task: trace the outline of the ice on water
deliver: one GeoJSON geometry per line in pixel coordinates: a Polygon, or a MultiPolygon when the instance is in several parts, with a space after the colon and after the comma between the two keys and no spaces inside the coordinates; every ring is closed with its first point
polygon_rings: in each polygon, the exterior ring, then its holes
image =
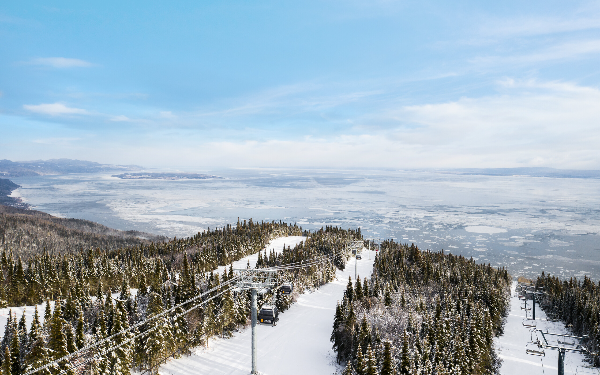
{"type": "Polygon", "coordinates": [[[600,179],[462,175],[431,171],[285,170],[255,169],[216,171],[209,172],[225,178],[210,180],[123,180],[104,174],[49,176],[12,179],[23,187],[17,193],[37,209],[61,216],[89,219],[118,229],[134,229],[178,237],[189,236],[200,230],[236,223],[237,219],[280,220],[297,223],[308,229],[315,229],[325,225],[360,227],[367,238],[388,238],[437,251],[442,249],[497,266],[506,266],[513,275],[534,276],[543,271],[566,277],[587,275],[596,280],[600,278],[600,193],[600,179]]]}

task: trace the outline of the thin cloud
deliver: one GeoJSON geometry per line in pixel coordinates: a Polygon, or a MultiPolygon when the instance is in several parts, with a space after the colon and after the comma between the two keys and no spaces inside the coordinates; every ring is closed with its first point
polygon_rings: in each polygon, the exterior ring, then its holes
{"type": "Polygon", "coordinates": [[[131,119],[124,115],[117,115],[119,116],[115,116],[111,118],[110,117],[110,121],[117,122],[128,122],[132,121],[131,119]]]}
{"type": "Polygon", "coordinates": [[[89,112],[83,109],[69,107],[61,103],[53,103],[49,104],[29,105],[23,105],[23,108],[29,111],[36,113],[53,116],[65,115],[78,114],[89,114],[89,112]]]}
{"type": "Polygon", "coordinates": [[[600,27],[600,16],[594,17],[580,17],[567,19],[563,18],[548,17],[544,18],[538,17],[526,17],[508,20],[497,20],[493,21],[489,20],[481,27],[479,34],[484,36],[501,37],[509,37],[532,36],[555,34],[568,32],[599,29],[600,27]]]}
{"type": "Polygon", "coordinates": [[[81,138],[63,137],[55,137],[51,138],[48,138],[36,139],[31,142],[38,144],[51,145],[69,145],[73,142],[81,140],[81,138]]]}
{"type": "Polygon", "coordinates": [[[477,65],[496,65],[519,64],[528,64],[552,61],[565,60],[580,58],[587,55],[600,53],[600,39],[595,39],[591,40],[584,40],[568,42],[548,47],[531,53],[517,54],[510,56],[489,56],[473,58],[470,62],[477,65]]]}
{"type": "Polygon", "coordinates": [[[170,111],[160,111],[159,114],[160,117],[166,119],[175,119],[178,117],[175,115],[170,111]]]}
{"type": "Polygon", "coordinates": [[[49,57],[47,58],[36,58],[31,60],[30,63],[34,65],[38,65],[47,66],[55,68],[62,68],[85,67],[90,67],[95,65],[87,61],[79,59],[59,57],[49,57]]]}

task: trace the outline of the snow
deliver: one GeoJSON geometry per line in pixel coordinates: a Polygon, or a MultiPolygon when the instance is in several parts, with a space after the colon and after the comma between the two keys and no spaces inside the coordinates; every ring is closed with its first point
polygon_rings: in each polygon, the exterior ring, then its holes
{"type": "MultiPolygon", "coordinates": [[[[26,318],[27,328],[30,329],[31,324],[32,324],[36,306],[21,306],[19,307],[9,307],[0,309],[0,336],[4,335],[4,331],[10,312],[12,312],[13,318],[16,314],[17,322],[21,319],[24,309],[26,318]]],[[[39,320],[43,324],[44,320],[44,316],[46,304],[44,301],[44,303],[37,305],[39,320]]],[[[50,306],[52,310],[54,307],[54,302],[50,301],[50,306]]]]}
{"type": "MultiPolygon", "coordinates": [[[[537,340],[537,334],[530,328],[523,326],[523,322],[530,324],[536,324],[536,329],[557,333],[569,333],[561,322],[552,322],[548,321],[544,312],[536,304],[536,321],[528,320],[527,317],[531,318],[531,311],[522,310],[523,301],[519,300],[515,292],[516,282],[512,283],[511,310],[505,325],[504,334],[495,340],[496,349],[503,362],[499,373],[503,375],[525,374],[529,375],[542,374],[556,374],[558,369],[558,351],[550,349],[541,349],[531,342],[537,340]],[[526,354],[526,348],[545,352],[545,357],[526,354]]],[[[589,364],[585,362],[583,354],[567,352],[565,358],[565,374],[600,374],[600,369],[589,368],[589,364]]],[[[548,342],[552,343],[551,336],[546,335],[548,342]]],[[[527,307],[531,308],[531,301],[527,302],[527,307]]],[[[562,341],[571,341],[575,339],[566,339],[562,341]]]]}
{"type": "MultiPolygon", "coordinates": [[[[4,334],[4,328],[8,319],[9,313],[11,310],[14,317],[16,313],[17,321],[20,320],[24,309],[25,310],[27,326],[29,329],[33,320],[35,306],[22,306],[18,307],[0,308],[0,336],[4,334]]],[[[287,237],[282,237],[272,240],[265,248],[268,252],[273,250],[279,254],[283,249],[283,245],[292,247],[292,248],[301,242],[306,240],[306,237],[300,236],[289,236],[287,237]]],[[[250,266],[254,267],[258,259],[258,252],[233,263],[233,268],[246,268],[248,260],[250,260],[250,266]]],[[[44,303],[37,305],[40,322],[44,323],[45,301],[44,303]]],[[[222,266],[217,268],[217,271],[222,274],[224,269],[230,266],[222,266]]],[[[112,293],[111,295],[114,300],[118,299],[120,293],[112,293]]],[[[134,297],[137,293],[137,289],[131,288],[130,292],[134,297]]],[[[50,301],[50,305],[53,310],[54,307],[54,301],[50,301]]],[[[91,297],[92,301],[95,301],[96,297],[91,297]]]]}
{"type": "Polygon", "coordinates": [[[466,226],[465,229],[468,232],[482,234],[494,234],[503,233],[507,232],[507,230],[503,228],[496,228],[496,227],[477,225],[473,225],[475,226],[466,226]]]}
{"type": "MultiPolygon", "coordinates": [[[[257,325],[257,370],[264,375],[276,375],[334,374],[338,369],[330,338],[337,301],[342,299],[349,277],[354,278],[355,266],[360,277],[370,277],[376,252],[363,249],[362,260],[351,259],[346,265],[345,271],[337,271],[336,280],[323,286],[314,292],[302,294],[291,308],[281,314],[277,326],[257,325]]],[[[163,375],[209,374],[214,375],[248,375],[251,369],[251,330],[249,327],[237,333],[230,339],[215,338],[210,340],[208,348],[200,347],[195,349],[191,355],[169,361],[160,368],[159,373],[163,375]]]]}
{"type": "MultiPolygon", "coordinates": [[[[285,237],[281,237],[271,240],[267,245],[263,251],[266,250],[268,255],[273,249],[278,254],[282,252],[284,247],[289,247],[293,248],[301,242],[305,241],[307,237],[301,236],[287,236],[285,237]]],[[[255,268],[258,258],[258,253],[255,253],[232,263],[234,269],[246,269],[249,261],[250,263],[250,268],[255,268]]],[[[225,269],[229,269],[229,265],[225,266],[220,266],[214,271],[222,274],[225,269]]]]}

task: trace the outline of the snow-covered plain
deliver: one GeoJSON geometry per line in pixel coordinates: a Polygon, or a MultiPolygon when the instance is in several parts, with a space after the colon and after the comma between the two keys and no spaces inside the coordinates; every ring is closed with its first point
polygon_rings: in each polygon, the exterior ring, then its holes
{"type": "MultiPolygon", "coordinates": [[[[523,326],[523,321],[527,324],[536,324],[536,329],[557,333],[569,334],[561,322],[552,322],[548,321],[545,313],[536,304],[536,321],[527,320],[532,317],[531,311],[520,309],[524,305],[515,292],[516,282],[512,283],[511,310],[506,323],[503,335],[496,339],[496,346],[498,354],[503,361],[500,373],[504,375],[513,375],[524,374],[528,375],[545,374],[556,374],[558,369],[558,351],[550,349],[544,350],[545,357],[526,354],[526,349],[540,350],[537,345],[530,342],[538,340],[535,332],[531,332],[532,328],[523,326]]],[[[585,362],[582,354],[566,352],[565,361],[565,374],[600,374],[600,369],[592,368],[585,362]]],[[[551,336],[547,336],[548,342],[552,343],[551,336]]],[[[563,341],[573,342],[573,339],[563,339],[563,341]]],[[[528,301],[527,308],[531,308],[531,301],[528,301]]]]}
{"type": "MultiPolygon", "coordinates": [[[[337,301],[342,298],[350,275],[354,281],[355,265],[359,277],[370,277],[376,252],[364,249],[360,261],[352,259],[347,263],[344,271],[337,271],[336,280],[323,286],[314,292],[302,294],[291,308],[281,314],[277,326],[257,325],[257,368],[260,373],[266,375],[282,375],[335,374],[339,369],[335,361],[335,354],[331,348],[330,338],[337,301]]],[[[214,375],[246,375],[250,373],[251,365],[251,330],[249,326],[228,339],[211,339],[207,348],[201,347],[195,349],[191,355],[169,361],[160,368],[159,373],[165,375],[209,374],[214,375]]],[[[294,246],[288,237],[273,241],[270,245],[277,247],[281,241],[294,246]]],[[[241,260],[245,267],[247,260],[241,260]]]]}

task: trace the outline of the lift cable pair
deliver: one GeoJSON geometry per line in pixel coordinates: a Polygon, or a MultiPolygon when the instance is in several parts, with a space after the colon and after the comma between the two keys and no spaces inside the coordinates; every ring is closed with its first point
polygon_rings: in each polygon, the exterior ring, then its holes
{"type": "MultiPolygon", "coordinates": [[[[127,328],[67,355],[52,361],[44,365],[26,372],[24,375],[31,375],[43,370],[76,358],[111,341],[120,336],[132,331],[157,319],[173,312],[177,309],[204,297],[224,287],[233,283],[238,283],[243,276],[240,274],[218,285],[207,291],[178,304],[160,313],[151,316],[127,328]]],[[[123,342],[100,351],[98,354],[81,362],[72,364],[71,369],[78,368],[100,358],[109,353],[127,344],[156,330],[159,326],[157,325],[128,339],[123,342]]],[[[320,264],[329,259],[328,257],[324,257],[318,260],[314,259],[306,263],[302,261],[280,266],[254,270],[274,271],[275,272],[303,268],[320,264]]],[[[226,292],[234,289],[233,285],[228,288],[209,298],[204,300],[180,313],[173,316],[173,318],[178,318],[203,305],[226,292]]],[[[68,373],[65,369],[58,374],[62,375],[68,373]]]]}

